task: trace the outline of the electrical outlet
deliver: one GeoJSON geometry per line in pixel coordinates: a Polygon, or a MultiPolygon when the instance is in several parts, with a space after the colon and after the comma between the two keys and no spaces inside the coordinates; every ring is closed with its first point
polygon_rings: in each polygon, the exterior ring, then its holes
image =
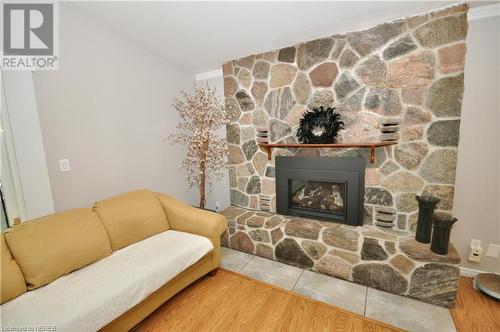
{"type": "Polygon", "coordinates": [[[482,255],[482,248],[471,248],[471,251],[468,260],[472,262],[480,262],[482,255]]]}
{"type": "Polygon", "coordinates": [[[468,260],[472,262],[480,262],[482,255],[483,249],[481,246],[481,240],[472,239],[471,242],[471,250],[469,255],[468,260]]]}
{"type": "Polygon", "coordinates": [[[473,239],[471,241],[471,247],[474,248],[480,248],[481,246],[481,240],[473,239]]]}
{"type": "Polygon", "coordinates": [[[500,245],[492,244],[490,243],[488,247],[486,255],[489,257],[498,258],[500,253],[500,245]]]}

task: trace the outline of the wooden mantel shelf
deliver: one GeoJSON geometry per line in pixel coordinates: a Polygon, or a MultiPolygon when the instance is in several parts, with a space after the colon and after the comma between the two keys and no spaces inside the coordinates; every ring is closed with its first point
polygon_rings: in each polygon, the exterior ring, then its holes
{"type": "Polygon", "coordinates": [[[398,143],[395,141],[378,141],[380,142],[356,143],[329,144],[301,144],[297,143],[291,144],[274,144],[262,143],[258,145],[265,149],[266,149],[269,161],[272,159],[272,148],[300,148],[304,149],[317,148],[335,148],[339,149],[352,148],[370,148],[370,161],[372,164],[375,163],[375,148],[380,147],[394,145],[398,143]]]}

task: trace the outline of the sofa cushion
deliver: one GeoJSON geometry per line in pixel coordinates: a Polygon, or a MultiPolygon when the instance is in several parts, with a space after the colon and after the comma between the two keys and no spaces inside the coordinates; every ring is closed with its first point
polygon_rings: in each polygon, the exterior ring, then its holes
{"type": "Polygon", "coordinates": [[[26,292],[27,290],[26,284],[22,273],[18,265],[12,256],[10,251],[6,243],[5,238],[3,232],[1,235],[1,250],[0,254],[1,258],[0,275],[1,293],[1,303],[8,301],[26,292]]]}
{"type": "Polygon", "coordinates": [[[97,215],[89,208],[81,208],[58,213],[30,221],[24,222],[5,233],[6,241],[24,276],[29,290],[48,284],[61,276],[99,260],[111,254],[111,249],[109,239],[103,226],[97,215]]]}
{"type": "Polygon", "coordinates": [[[173,278],[198,261],[214,248],[207,238],[191,234],[169,230],[114,252],[112,255],[86,267],[62,277],[50,284],[30,292],[3,305],[2,306],[2,326],[21,326],[56,325],[58,331],[97,331],[136,305],[173,278]]]}
{"type": "Polygon", "coordinates": [[[151,236],[165,231],[169,229],[167,219],[160,203],[153,193],[148,190],[138,190],[100,201],[95,204],[93,209],[99,216],[109,236],[113,250],[117,250],[134,243],[145,239],[151,236]]]}

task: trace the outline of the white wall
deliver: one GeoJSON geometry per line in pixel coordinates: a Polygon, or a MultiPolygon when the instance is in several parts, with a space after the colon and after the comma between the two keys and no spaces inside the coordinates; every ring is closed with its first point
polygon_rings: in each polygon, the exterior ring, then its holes
{"type": "MultiPolygon", "coordinates": [[[[219,181],[213,183],[212,187],[207,190],[207,208],[214,210],[218,201],[221,210],[229,206],[230,204],[230,193],[229,174],[227,170],[225,170],[223,178],[219,181]]],[[[195,76],[197,84],[207,84],[211,87],[216,89],[217,95],[223,97],[224,93],[223,79],[221,70],[217,70],[217,71],[200,74],[195,76]]],[[[222,127],[217,134],[221,137],[226,137],[226,128],[222,127]]]]}
{"type": "Polygon", "coordinates": [[[60,3],[60,69],[56,71],[41,71],[34,74],[34,80],[40,119],[55,207],[57,211],[94,204],[96,200],[137,188],[148,188],[172,194],[190,203],[196,202],[196,196],[187,190],[184,173],[178,169],[186,150],[181,146],[173,146],[162,140],[175,130],[179,117],[171,105],[173,97],[177,95],[180,89],[191,89],[193,82],[193,74],[181,71],[167,61],[127,38],[103,22],[90,16],[71,3],[60,3]],[[58,159],[69,158],[72,171],[64,174],[59,171],[58,159]]]}
{"type": "Polygon", "coordinates": [[[500,244],[500,104],[499,100],[500,92],[499,78],[500,74],[500,16],[470,21],[467,39],[467,49],[465,72],[465,90],[462,111],[459,148],[453,214],[459,219],[452,231],[452,240],[459,251],[462,258],[461,266],[485,271],[500,272],[500,260],[484,256],[480,264],[467,262],[471,239],[480,239],[485,252],[489,243],[500,244]]]}

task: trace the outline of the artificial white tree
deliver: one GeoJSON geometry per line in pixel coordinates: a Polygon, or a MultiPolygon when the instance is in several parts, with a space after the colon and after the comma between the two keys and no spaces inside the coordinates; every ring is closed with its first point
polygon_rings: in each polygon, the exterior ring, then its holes
{"type": "Polygon", "coordinates": [[[225,105],[223,97],[217,96],[216,89],[211,87],[207,85],[195,85],[193,95],[188,94],[184,91],[180,91],[180,97],[174,99],[172,106],[176,109],[181,118],[181,122],[176,126],[183,131],[181,133],[171,134],[168,138],[172,144],[180,143],[187,146],[187,153],[181,167],[187,171],[187,181],[190,187],[199,186],[199,208],[205,208],[206,202],[206,186],[211,186],[214,180],[220,180],[223,175],[223,170],[229,167],[227,142],[225,137],[218,136],[217,132],[222,126],[227,125],[234,115],[234,111],[229,105],[225,105]]]}

